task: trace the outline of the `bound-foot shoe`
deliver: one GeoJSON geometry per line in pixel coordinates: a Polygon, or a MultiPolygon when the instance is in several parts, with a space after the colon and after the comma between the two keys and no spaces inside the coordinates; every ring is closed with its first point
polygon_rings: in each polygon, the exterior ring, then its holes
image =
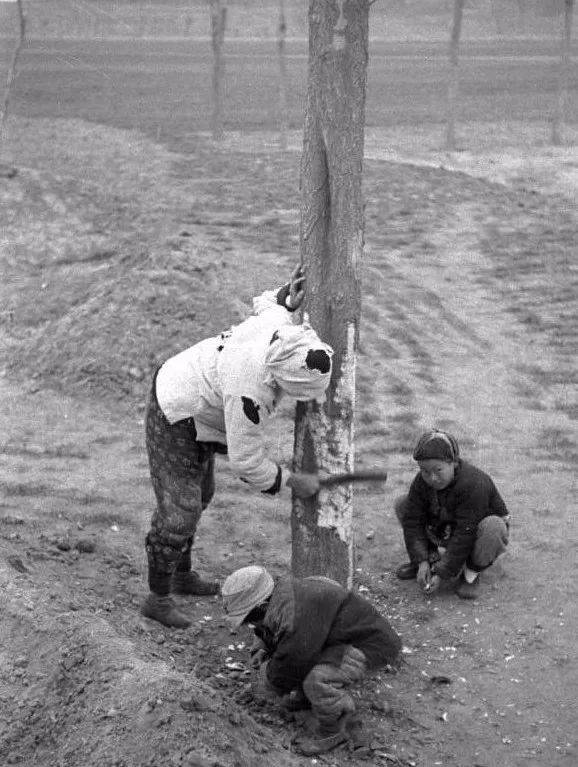
{"type": "Polygon", "coordinates": [[[159,595],[151,592],[141,607],[141,614],[147,617],[157,621],[169,627],[180,628],[186,628],[190,626],[190,622],[186,616],[180,612],[170,595],[159,595]]]}
{"type": "Polygon", "coordinates": [[[479,576],[470,584],[461,573],[455,589],[456,593],[460,598],[472,600],[477,598],[479,594],[479,576]]]}
{"type": "Polygon", "coordinates": [[[369,754],[371,751],[371,741],[372,741],[370,733],[364,730],[363,723],[360,718],[354,717],[346,723],[346,730],[349,740],[349,749],[356,752],[358,756],[365,754],[369,754]]]}
{"type": "Polygon", "coordinates": [[[417,575],[418,570],[418,566],[411,562],[403,564],[397,568],[396,572],[396,576],[401,580],[408,580],[415,579],[417,575]]]}
{"type": "Polygon", "coordinates": [[[281,700],[281,707],[288,712],[294,712],[303,711],[311,709],[311,704],[303,692],[299,690],[295,690],[281,700]]]}
{"type": "Polygon", "coordinates": [[[188,595],[205,596],[210,596],[220,593],[220,588],[219,583],[215,581],[207,581],[202,579],[196,571],[189,572],[178,572],[173,576],[172,589],[175,593],[188,595]]]}
{"type": "Polygon", "coordinates": [[[299,739],[295,744],[297,751],[303,755],[310,756],[325,753],[332,750],[348,740],[348,735],[344,730],[340,730],[328,732],[321,730],[310,736],[299,739]]]}

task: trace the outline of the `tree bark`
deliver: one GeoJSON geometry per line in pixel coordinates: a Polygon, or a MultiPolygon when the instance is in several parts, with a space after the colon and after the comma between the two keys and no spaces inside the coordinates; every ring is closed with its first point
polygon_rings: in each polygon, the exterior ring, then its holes
{"type": "Polygon", "coordinates": [[[449,64],[447,106],[446,143],[446,148],[451,151],[455,150],[456,146],[456,117],[457,105],[459,97],[459,48],[465,0],[454,0],[453,18],[451,31],[449,53],[449,64]]]}
{"type": "Polygon", "coordinates": [[[571,48],[572,28],[574,8],[574,0],[565,0],[563,37],[562,41],[557,89],[557,100],[556,107],[552,123],[552,144],[559,146],[563,144],[563,131],[566,117],[570,68],[571,48]]]}
{"type": "Polygon", "coordinates": [[[279,119],[280,147],[284,152],[287,148],[288,119],[287,104],[287,66],[285,50],[286,36],[287,28],[284,7],[284,0],[279,0],[279,12],[278,35],[279,77],[279,119]]]}
{"type": "Polygon", "coordinates": [[[222,97],[222,89],[224,70],[224,66],[222,52],[225,30],[227,9],[225,4],[225,0],[211,0],[211,24],[213,59],[213,70],[212,85],[213,101],[212,120],[211,124],[213,139],[217,140],[221,140],[223,136],[222,97]]]}
{"type": "MultiPolygon", "coordinates": [[[[362,183],[368,43],[369,0],[309,0],[309,53],[308,86],[301,174],[301,256],[307,275],[306,317],[321,337],[334,347],[333,371],[325,405],[299,402],[296,411],[294,461],[295,470],[336,472],[353,470],[354,458],[353,420],[355,397],[355,371],[361,299],[359,266],[363,251],[364,233],[362,183]]],[[[350,587],[353,564],[352,509],[353,487],[346,485],[322,490],[314,498],[303,500],[293,497],[292,524],[292,568],[296,576],[322,574],[350,587]]]]}

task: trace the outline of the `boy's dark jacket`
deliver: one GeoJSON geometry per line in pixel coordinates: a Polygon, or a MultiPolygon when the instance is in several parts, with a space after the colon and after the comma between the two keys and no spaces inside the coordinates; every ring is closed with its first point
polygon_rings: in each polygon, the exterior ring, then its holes
{"type": "Polygon", "coordinates": [[[508,510],[492,480],[485,472],[464,461],[459,461],[454,479],[446,489],[437,491],[427,485],[419,473],[411,484],[404,512],[403,527],[406,546],[412,561],[417,563],[428,559],[428,554],[432,547],[432,538],[444,541],[446,549],[440,560],[435,563],[435,572],[443,579],[456,575],[467,559],[475,543],[477,527],[481,520],[490,515],[507,516],[508,510]]]}
{"type": "Polygon", "coordinates": [[[354,645],[365,654],[369,668],[393,662],[401,648],[400,638],[386,619],[367,601],[354,592],[350,592],[334,581],[321,577],[312,576],[300,579],[290,577],[281,579],[275,586],[263,621],[255,626],[255,632],[265,645],[268,655],[267,678],[272,687],[280,694],[287,693],[300,685],[313,667],[320,662],[340,664],[347,645],[354,645]]]}

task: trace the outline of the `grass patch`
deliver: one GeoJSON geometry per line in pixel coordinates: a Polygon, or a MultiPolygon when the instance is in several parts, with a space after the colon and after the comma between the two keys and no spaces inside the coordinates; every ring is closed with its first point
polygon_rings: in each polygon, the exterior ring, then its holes
{"type": "Polygon", "coordinates": [[[45,458],[66,458],[87,459],[91,456],[86,451],[67,444],[59,445],[52,447],[48,447],[36,445],[17,445],[10,443],[0,445],[0,453],[7,455],[23,456],[40,459],[45,458]]]}
{"type": "Polygon", "coordinates": [[[55,489],[53,486],[42,483],[36,483],[32,482],[28,483],[20,483],[2,482],[0,485],[0,489],[7,497],[16,497],[37,496],[42,497],[55,495],[55,489]]]}

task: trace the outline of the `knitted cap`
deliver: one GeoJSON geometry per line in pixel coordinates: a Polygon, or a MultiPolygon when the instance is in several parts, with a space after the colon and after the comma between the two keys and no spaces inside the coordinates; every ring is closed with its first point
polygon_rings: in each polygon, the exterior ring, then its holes
{"type": "Polygon", "coordinates": [[[221,589],[221,594],[227,615],[227,621],[232,629],[239,627],[252,610],[263,602],[271,595],[274,585],[273,578],[267,570],[260,566],[248,566],[235,571],[225,579],[221,589]]]}
{"type": "Polygon", "coordinates": [[[419,461],[432,459],[436,459],[446,461],[457,461],[459,458],[459,448],[456,439],[450,434],[440,430],[432,429],[421,436],[415,448],[413,455],[414,460],[419,461]]]}

